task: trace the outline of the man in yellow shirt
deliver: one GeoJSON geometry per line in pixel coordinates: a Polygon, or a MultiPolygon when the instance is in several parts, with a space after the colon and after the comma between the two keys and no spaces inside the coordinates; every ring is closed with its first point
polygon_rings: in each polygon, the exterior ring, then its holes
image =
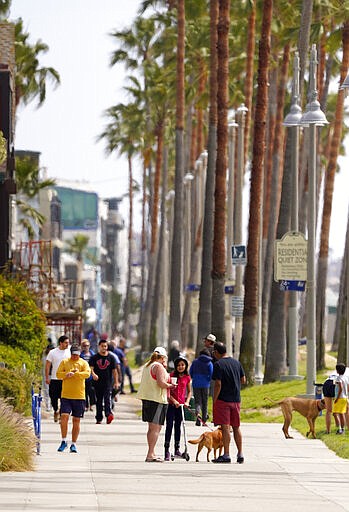
{"type": "Polygon", "coordinates": [[[81,348],[77,345],[72,345],[70,358],[62,360],[57,370],[57,378],[62,380],[61,409],[61,421],[60,425],[62,438],[58,451],[63,452],[67,447],[67,437],[69,417],[71,413],[73,422],[72,431],[72,442],[70,449],[70,453],[77,453],[76,444],[80,430],[80,419],[84,416],[85,406],[85,379],[90,376],[90,368],[87,362],[80,358],[81,348]]]}

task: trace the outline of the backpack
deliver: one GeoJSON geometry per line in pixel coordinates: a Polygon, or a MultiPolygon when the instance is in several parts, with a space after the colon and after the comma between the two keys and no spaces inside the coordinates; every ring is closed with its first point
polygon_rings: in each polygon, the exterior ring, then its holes
{"type": "Polygon", "coordinates": [[[323,393],[324,397],[335,397],[335,385],[332,379],[330,379],[330,378],[326,380],[323,385],[323,393]]]}

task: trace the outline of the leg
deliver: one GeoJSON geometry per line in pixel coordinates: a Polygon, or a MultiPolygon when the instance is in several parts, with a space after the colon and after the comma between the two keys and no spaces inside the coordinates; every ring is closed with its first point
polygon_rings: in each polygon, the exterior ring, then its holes
{"type": "Polygon", "coordinates": [[[326,426],[326,432],[329,434],[331,430],[331,426],[332,406],[332,398],[330,397],[324,397],[326,408],[326,414],[325,418],[326,426]]]}
{"type": "Polygon", "coordinates": [[[80,418],[76,417],[73,417],[72,420],[73,423],[72,428],[72,443],[74,443],[75,444],[78,438],[80,430],[80,418]]]}
{"type": "Polygon", "coordinates": [[[201,392],[200,394],[200,392],[201,388],[193,388],[193,391],[195,403],[195,411],[196,415],[202,415],[201,392]]]}
{"type": "MultiPolygon", "coordinates": [[[[230,433],[230,425],[221,425],[222,431],[223,443],[224,451],[224,455],[225,455],[229,456],[230,450],[230,442],[231,438],[230,433]]],[[[234,440],[235,438],[235,429],[234,431],[234,440]]]]}
{"type": "Polygon", "coordinates": [[[104,408],[105,416],[108,417],[111,413],[111,390],[109,386],[105,387],[107,388],[104,388],[103,396],[104,404],[104,408]]]}
{"type": "Polygon", "coordinates": [[[202,408],[202,415],[204,422],[206,422],[208,417],[207,408],[208,410],[208,402],[209,388],[201,388],[201,392],[202,408]]]}
{"type": "Polygon", "coordinates": [[[165,447],[165,451],[169,451],[173,427],[174,418],[175,414],[175,408],[173,405],[169,405],[167,410],[166,419],[165,441],[164,445],[165,447]]]}
{"type": "Polygon", "coordinates": [[[58,399],[59,397],[58,388],[56,384],[57,381],[55,380],[51,380],[49,386],[49,394],[51,401],[52,407],[54,411],[54,412],[58,412],[58,399]]]}
{"type": "Polygon", "coordinates": [[[241,432],[240,427],[233,427],[233,433],[234,439],[237,449],[238,455],[241,455],[242,453],[242,436],[241,432]]]}
{"type": "Polygon", "coordinates": [[[162,426],[158,424],[148,422],[148,426],[147,439],[148,446],[148,450],[146,458],[151,459],[156,457],[155,452],[155,448],[161,429],[162,426]]]}
{"type": "MultiPolygon", "coordinates": [[[[175,423],[175,452],[179,452],[180,444],[181,431],[182,417],[182,411],[181,407],[175,409],[175,413],[174,417],[175,423]]],[[[176,454],[179,455],[178,453],[176,454]]]]}
{"type": "Polygon", "coordinates": [[[61,420],[60,424],[61,434],[62,439],[66,439],[67,437],[68,428],[69,414],[65,413],[64,412],[61,416],[61,420]]]}
{"type": "Polygon", "coordinates": [[[103,389],[98,389],[100,388],[96,386],[95,388],[96,394],[96,420],[97,422],[101,422],[103,418],[103,389]]]}

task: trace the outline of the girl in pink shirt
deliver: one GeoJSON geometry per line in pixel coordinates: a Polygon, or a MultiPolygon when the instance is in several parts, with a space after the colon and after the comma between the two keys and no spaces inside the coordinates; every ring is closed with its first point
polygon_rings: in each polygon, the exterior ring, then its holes
{"type": "Polygon", "coordinates": [[[188,372],[188,362],[185,358],[180,356],[174,362],[175,369],[169,376],[177,378],[177,387],[170,389],[169,400],[168,398],[169,403],[166,416],[165,446],[165,460],[170,461],[170,453],[169,448],[172,434],[173,424],[175,428],[175,457],[181,457],[182,455],[180,451],[180,440],[182,417],[181,405],[189,405],[191,394],[191,379],[188,372]]]}

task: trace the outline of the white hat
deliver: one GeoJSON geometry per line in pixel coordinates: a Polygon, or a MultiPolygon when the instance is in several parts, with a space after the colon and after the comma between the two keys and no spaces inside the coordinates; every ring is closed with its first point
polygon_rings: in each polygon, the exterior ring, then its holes
{"type": "Polygon", "coordinates": [[[216,336],[210,333],[210,334],[207,335],[204,339],[205,339],[214,343],[216,340],[216,336]]]}
{"type": "Polygon", "coordinates": [[[160,346],[159,346],[155,348],[153,352],[156,353],[157,353],[162,356],[167,356],[167,353],[165,348],[160,346]]]}

